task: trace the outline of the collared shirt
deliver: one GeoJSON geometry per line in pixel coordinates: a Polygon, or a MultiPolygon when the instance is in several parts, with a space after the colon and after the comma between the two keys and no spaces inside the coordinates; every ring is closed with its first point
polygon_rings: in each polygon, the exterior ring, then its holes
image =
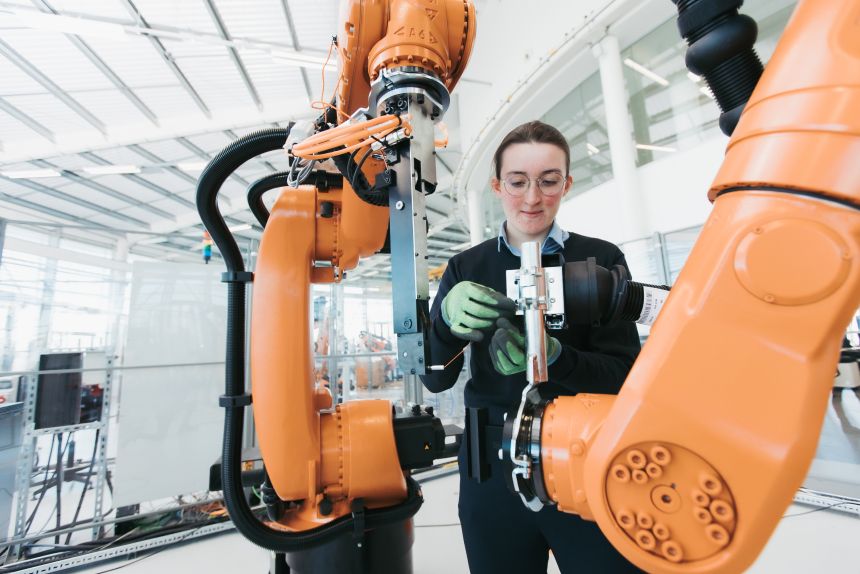
{"type": "MultiPolygon", "coordinates": [[[[555,220],[554,220],[549,232],[541,245],[541,254],[547,254],[556,253],[562,251],[564,247],[564,242],[568,239],[570,234],[559,226],[555,220]]],[[[501,222],[499,231],[498,240],[498,251],[501,252],[501,247],[503,243],[514,256],[521,256],[520,250],[514,247],[509,243],[506,230],[505,221],[501,222]]]]}

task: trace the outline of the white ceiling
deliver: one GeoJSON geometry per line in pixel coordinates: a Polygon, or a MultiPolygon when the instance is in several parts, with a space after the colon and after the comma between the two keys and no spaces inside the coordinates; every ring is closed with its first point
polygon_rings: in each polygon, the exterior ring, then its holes
{"type": "MultiPolygon", "coordinates": [[[[201,166],[235,138],[259,128],[286,125],[290,120],[316,116],[309,103],[320,98],[324,80],[328,98],[336,82],[335,66],[323,67],[338,19],[338,0],[0,0],[0,172],[56,170],[60,176],[16,179],[0,175],[0,216],[13,220],[67,225],[63,234],[109,244],[121,236],[129,238],[132,253],[169,258],[197,252],[202,232],[194,205],[194,190],[201,166]],[[117,175],[91,175],[83,169],[101,165],[136,165],[140,173],[117,175]]],[[[248,185],[266,174],[286,168],[286,158],[278,152],[244,165],[223,187],[228,224],[254,223],[243,196],[248,185]]],[[[456,224],[434,234],[431,240],[431,264],[444,261],[469,238],[456,224]]],[[[450,173],[443,165],[439,170],[440,190],[428,202],[430,225],[448,218],[455,208],[444,188],[450,185],[450,173]]],[[[387,257],[361,267],[375,276],[387,272],[387,257]]],[[[461,154],[449,149],[438,156],[452,170],[461,154]]],[[[248,240],[260,237],[257,228],[240,234],[248,240]]]]}

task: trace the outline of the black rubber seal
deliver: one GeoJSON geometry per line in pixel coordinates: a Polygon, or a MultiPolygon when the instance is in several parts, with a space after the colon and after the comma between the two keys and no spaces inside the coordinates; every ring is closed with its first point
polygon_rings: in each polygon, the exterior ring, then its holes
{"type": "Polygon", "coordinates": [[[731,193],[743,191],[763,191],[803,196],[839,204],[851,208],[860,210],[860,204],[847,199],[828,196],[820,192],[816,192],[809,190],[805,190],[793,189],[776,186],[737,186],[721,190],[716,197],[731,193]]]}

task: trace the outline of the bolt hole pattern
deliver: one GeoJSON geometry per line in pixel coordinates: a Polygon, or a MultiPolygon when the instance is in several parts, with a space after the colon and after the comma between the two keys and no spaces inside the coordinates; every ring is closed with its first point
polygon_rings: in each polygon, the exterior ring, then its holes
{"type": "Polygon", "coordinates": [[[676,444],[653,441],[645,441],[628,445],[616,453],[605,469],[605,497],[618,526],[617,532],[623,532],[636,546],[652,555],[666,570],[716,557],[732,543],[738,524],[738,511],[730,483],[725,480],[719,470],[697,452],[676,444]]]}

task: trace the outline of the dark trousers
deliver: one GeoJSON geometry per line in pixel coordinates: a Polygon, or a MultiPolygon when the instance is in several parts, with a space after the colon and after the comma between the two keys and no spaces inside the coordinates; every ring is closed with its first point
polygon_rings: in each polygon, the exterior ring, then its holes
{"type": "Polygon", "coordinates": [[[584,520],[575,515],[561,513],[553,507],[547,507],[536,513],[527,509],[517,495],[508,490],[501,475],[501,466],[493,465],[491,479],[481,484],[465,476],[465,465],[461,464],[459,503],[459,514],[469,566],[471,574],[501,574],[512,572],[519,574],[547,574],[548,554],[551,549],[562,574],[587,573],[624,573],[641,572],[612,547],[594,522],[584,520]]]}

